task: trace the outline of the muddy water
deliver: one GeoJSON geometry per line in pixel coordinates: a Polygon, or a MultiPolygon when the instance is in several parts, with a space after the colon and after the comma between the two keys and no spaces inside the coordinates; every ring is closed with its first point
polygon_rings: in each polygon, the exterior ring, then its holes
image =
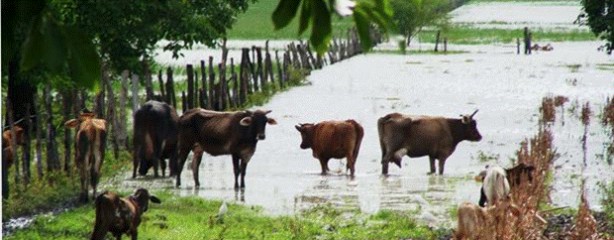
{"type": "MultiPolygon", "coordinates": [[[[289,214],[323,203],[330,203],[341,208],[356,209],[371,213],[383,209],[416,211],[424,221],[439,224],[451,224],[449,211],[463,201],[477,202],[480,185],[470,180],[484,165],[496,163],[508,167],[520,141],[537,133],[538,110],[542,97],[550,95],[563,95],[580,102],[590,101],[594,111],[599,113],[606,97],[614,94],[614,69],[599,69],[597,64],[614,62],[603,53],[594,51],[599,43],[562,43],[555,46],[555,51],[527,56],[513,55],[508,47],[468,48],[472,53],[452,55],[391,55],[371,54],[357,57],[313,73],[308,79],[310,84],[278,94],[267,105],[258,108],[274,110],[269,116],[276,118],[278,125],[267,127],[267,139],[259,142],[257,150],[248,167],[246,179],[247,188],[241,192],[234,192],[231,160],[229,156],[214,157],[204,156],[200,172],[201,187],[195,190],[190,169],[184,170],[182,187],[176,190],[171,179],[131,179],[126,175],[122,187],[146,186],[171,190],[181,195],[195,195],[207,198],[233,200],[263,207],[265,212],[273,214],[289,214]],[[444,176],[428,176],[428,158],[403,159],[403,168],[391,167],[390,176],[384,179],[380,174],[380,153],[376,125],[377,118],[391,112],[452,117],[473,112],[476,108],[480,110],[476,117],[483,138],[482,142],[461,142],[447,162],[444,176]],[[365,133],[356,166],[356,177],[352,180],[343,172],[345,160],[330,160],[329,165],[334,174],[327,176],[320,176],[319,163],[312,157],[311,151],[299,149],[300,136],[293,126],[300,123],[353,118],[364,126],[365,133]],[[477,158],[480,152],[497,160],[483,162],[477,158]],[[576,71],[566,65],[580,64],[576,71]]],[[[583,128],[574,114],[579,115],[580,107],[573,111],[572,103],[567,103],[564,113],[565,125],[560,120],[553,128],[555,145],[559,154],[552,197],[555,205],[576,207],[578,202],[579,182],[584,176],[588,181],[588,196],[593,207],[598,209],[600,196],[595,182],[614,179],[614,169],[597,155],[604,151],[603,142],[612,141],[594,119],[590,126],[588,142],[588,169],[581,173],[582,154],[580,142],[583,128]]],[[[562,119],[560,110],[556,119],[562,119]]]]}

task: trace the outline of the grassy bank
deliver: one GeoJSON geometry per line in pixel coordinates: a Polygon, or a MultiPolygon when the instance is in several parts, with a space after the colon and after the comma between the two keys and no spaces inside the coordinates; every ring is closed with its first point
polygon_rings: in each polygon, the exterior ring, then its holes
{"type": "MultiPolygon", "coordinates": [[[[167,193],[157,193],[163,203],[159,205],[151,204],[149,211],[144,214],[139,231],[139,239],[410,239],[433,239],[437,234],[425,227],[417,225],[407,213],[383,211],[373,215],[368,215],[357,212],[343,212],[328,206],[317,207],[295,216],[284,216],[274,217],[265,215],[258,208],[246,206],[230,204],[228,213],[221,222],[216,220],[216,215],[221,202],[201,199],[196,197],[180,198],[167,193]]],[[[86,239],[93,229],[95,214],[93,205],[86,205],[55,216],[42,216],[35,220],[30,228],[18,231],[4,239],[50,239],[54,238],[69,239],[86,239]]]]}
{"type": "MultiPolygon", "coordinates": [[[[77,204],[78,196],[80,191],[79,176],[75,166],[71,162],[73,170],[68,174],[61,170],[54,172],[46,172],[42,179],[36,176],[35,166],[32,164],[32,178],[30,183],[26,186],[14,183],[14,170],[9,170],[9,182],[10,194],[8,199],[3,201],[2,210],[2,217],[3,221],[20,216],[32,214],[43,211],[48,211],[63,206],[68,206],[77,204]]],[[[118,173],[126,170],[131,164],[131,155],[126,151],[121,151],[116,160],[110,151],[106,153],[105,161],[102,167],[102,177],[101,182],[104,182],[118,173]]]]}
{"type": "MultiPolygon", "coordinates": [[[[228,32],[228,39],[295,39],[299,38],[298,33],[298,24],[297,17],[286,27],[277,31],[274,30],[273,23],[271,17],[274,10],[279,2],[278,0],[261,0],[249,5],[248,11],[240,15],[239,14],[237,21],[228,32]]],[[[351,18],[342,18],[335,16],[332,21],[333,33],[336,36],[345,36],[347,29],[353,25],[351,18]]],[[[301,38],[308,38],[305,32],[301,38]]]]}
{"type": "MultiPolygon", "coordinates": [[[[507,29],[485,28],[478,28],[465,25],[454,25],[447,32],[442,33],[442,37],[447,37],[450,44],[480,44],[503,43],[515,43],[518,37],[522,42],[523,33],[523,29],[507,29]]],[[[565,30],[543,29],[532,29],[533,42],[543,45],[549,42],[578,41],[593,41],[598,39],[590,32],[579,30],[565,30]]],[[[421,42],[435,43],[436,31],[424,31],[418,36],[421,42]]]]}

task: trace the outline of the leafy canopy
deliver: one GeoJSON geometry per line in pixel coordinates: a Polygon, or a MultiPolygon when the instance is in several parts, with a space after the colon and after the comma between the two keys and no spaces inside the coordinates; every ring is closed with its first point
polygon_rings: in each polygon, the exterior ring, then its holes
{"type": "Polygon", "coordinates": [[[448,13],[450,9],[450,1],[446,0],[391,0],[391,4],[394,10],[393,17],[393,21],[396,27],[397,32],[407,37],[408,42],[414,36],[421,31],[424,26],[435,26],[439,28],[446,28],[449,21],[448,13]]]}
{"type": "MultiPolygon", "coordinates": [[[[276,29],[285,28],[300,11],[299,20],[298,35],[302,34],[311,26],[310,43],[315,49],[319,55],[324,54],[328,48],[332,37],[332,32],[331,19],[338,5],[349,0],[280,0],[272,16],[273,23],[276,29]]],[[[369,50],[373,44],[370,38],[370,24],[375,23],[379,28],[385,32],[389,30],[391,21],[392,9],[387,0],[365,0],[356,2],[352,14],[354,22],[357,28],[363,49],[369,50]]]]}
{"type": "Polygon", "coordinates": [[[584,20],[580,22],[587,24],[595,35],[606,41],[605,48],[607,53],[611,54],[614,49],[614,0],[583,0],[582,2],[584,9],[585,15],[581,15],[580,18],[584,18],[584,20]]]}

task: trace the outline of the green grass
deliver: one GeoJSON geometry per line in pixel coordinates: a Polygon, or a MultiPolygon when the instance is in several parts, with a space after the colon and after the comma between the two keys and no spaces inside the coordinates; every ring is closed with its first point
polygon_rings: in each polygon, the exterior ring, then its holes
{"type": "MultiPolygon", "coordinates": [[[[381,211],[373,215],[369,215],[354,211],[340,211],[328,205],[319,206],[294,216],[280,216],[274,217],[263,214],[259,208],[232,204],[228,206],[229,210],[223,221],[216,221],[215,216],[221,203],[196,197],[181,198],[168,193],[157,193],[162,202],[160,205],[150,204],[149,211],[144,214],[139,229],[139,239],[411,239],[431,239],[436,237],[434,232],[423,226],[417,225],[408,213],[385,211],[381,211]]],[[[36,218],[30,228],[19,230],[10,236],[5,235],[3,239],[87,239],[93,229],[95,216],[94,208],[91,204],[68,211],[55,216],[43,216],[36,218]]]]}
{"type": "MultiPolygon", "coordinates": [[[[298,15],[289,25],[282,29],[278,30],[274,29],[271,17],[274,10],[279,2],[279,0],[259,0],[259,1],[250,5],[245,13],[239,15],[237,21],[228,32],[228,39],[287,39],[308,38],[309,28],[302,36],[298,37],[298,15]]],[[[346,36],[347,32],[347,29],[353,25],[351,18],[340,18],[336,16],[332,20],[333,34],[335,36],[346,36]]]]}
{"type": "MultiPolygon", "coordinates": [[[[32,178],[30,184],[26,186],[14,183],[14,165],[9,170],[9,182],[10,194],[8,199],[3,201],[2,212],[2,217],[3,221],[8,219],[43,211],[51,210],[58,207],[68,204],[75,204],[80,191],[79,176],[74,164],[71,162],[73,169],[69,177],[64,171],[52,172],[45,171],[45,175],[41,178],[36,177],[36,169],[34,163],[31,167],[32,173],[32,178]]],[[[105,161],[102,167],[102,177],[100,182],[103,182],[120,172],[125,171],[131,162],[131,155],[126,151],[121,151],[118,159],[114,159],[112,152],[108,151],[106,154],[105,161]]],[[[59,156],[64,156],[61,152],[59,156]]]]}
{"type": "MultiPolygon", "coordinates": [[[[477,28],[465,25],[456,25],[451,27],[448,32],[442,35],[442,37],[448,37],[448,44],[479,44],[502,43],[515,43],[518,37],[522,42],[523,33],[523,29],[506,29],[484,28],[477,28]]],[[[574,30],[560,30],[560,31],[545,29],[532,29],[533,42],[543,44],[547,42],[578,41],[587,41],[598,40],[590,31],[574,30]]],[[[434,43],[435,41],[436,31],[424,31],[418,35],[422,42],[434,43]]]]}

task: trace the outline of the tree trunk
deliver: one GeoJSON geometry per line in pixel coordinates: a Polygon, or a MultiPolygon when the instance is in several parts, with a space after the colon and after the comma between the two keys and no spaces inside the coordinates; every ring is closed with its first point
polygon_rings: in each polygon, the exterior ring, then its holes
{"type": "MultiPolygon", "coordinates": [[[[68,120],[72,119],[71,115],[73,115],[73,107],[78,105],[77,104],[73,104],[78,98],[75,90],[69,90],[62,93],[63,101],[63,123],[67,122],[68,120]]],[[[71,170],[70,167],[72,144],[72,138],[74,137],[72,133],[72,129],[68,128],[64,128],[64,170],[67,175],[70,175],[71,170]]]]}
{"type": "Polygon", "coordinates": [[[52,117],[53,115],[52,106],[53,98],[50,93],[51,89],[50,88],[50,84],[46,84],[44,92],[45,106],[47,113],[47,143],[46,147],[47,153],[47,168],[49,172],[55,171],[55,170],[59,169],[57,146],[56,140],[55,138],[56,134],[56,130],[54,126],[52,117]]]}
{"type": "Polygon", "coordinates": [[[33,128],[31,118],[31,106],[26,106],[25,124],[28,127],[24,129],[25,131],[23,136],[24,144],[22,149],[23,159],[22,163],[23,165],[22,169],[23,171],[23,176],[24,184],[27,185],[30,183],[31,175],[30,167],[31,163],[31,133],[33,132],[33,128]]]}
{"type": "Polygon", "coordinates": [[[118,141],[118,145],[128,148],[127,132],[127,128],[126,124],[127,122],[127,118],[126,107],[128,99],[128,83],[129,71],[124,70],[121,75],[121,88],[119,100],[119,119],[118,117],[119,126],[117,130],[118,132],[116,137],[118,141]]]}
{"type": "MultiPolygon", "coordinates": [[[[42,178],[43,174],[42,165],[42,129],[41,118],[40,114],[38,114],[35,119],[36,123],[36,148],[36,162],[37,176],[39,179],[42,178]]],[[[40,113],[38,104],[36,102],[38,101],[33,101],[34,103],[33,108],[33,112],[38,113],[40,113]]]]}

